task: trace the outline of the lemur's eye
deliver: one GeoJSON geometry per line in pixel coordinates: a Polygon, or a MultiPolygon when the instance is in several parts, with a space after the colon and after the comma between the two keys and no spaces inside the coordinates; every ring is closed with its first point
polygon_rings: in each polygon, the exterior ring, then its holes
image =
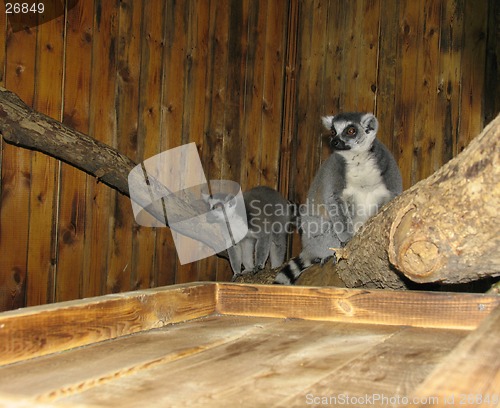
{"type": "Polygon", "coordinates": [[[332,126],[331,131],[331,136],[334,137],[337,135],[337,131],[336,133],[335,127],[332,126]]]}
{"type": "Polygon", "coordinates": [[[346,133],[348,136],[352,136],[356,135],[357,131],[357,129],[353,126],[351,126],[347,128],[346,133]]]}
{"type": "Polygon", "coordinates": [[[215,204],[214,204],[212,208],[212,209],[216,210],[220,210],[223,209],[224,205],[223,203],[219,202],[215,204]]]}

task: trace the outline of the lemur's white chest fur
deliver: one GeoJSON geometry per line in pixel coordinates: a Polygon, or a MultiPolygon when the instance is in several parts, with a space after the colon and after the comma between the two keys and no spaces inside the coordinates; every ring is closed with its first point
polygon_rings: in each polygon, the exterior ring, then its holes
{"type": "Polygon", "coordinates": [[[355,232],[371,217],[377,213],[381,206],[389,200],[391,194],[386,187],[375,159],[370,152],[354,152],[346,151],[341,153],[346,161],[346,187],[342,193],[342,199],[348,204],[355,232]]]}

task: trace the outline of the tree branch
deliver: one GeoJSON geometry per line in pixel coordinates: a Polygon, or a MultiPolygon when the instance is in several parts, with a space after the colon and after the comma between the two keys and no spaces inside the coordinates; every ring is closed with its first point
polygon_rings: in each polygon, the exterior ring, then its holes
{"type": "MultiPolygon", "coordinates": [[[[135,162],[115,149],[89,136],[70,128],[51,118],[30,108],[15,94],[0,87],[0,133],[5,141],[15,145],[44,153],[73,166],[95,177],[101,182],[118,191],[126,196],[130,197],[128,176],[132,169],[136,166],[135,162]]],[[[200,215],[200,211],[190,204],[168,190],[165,186],[148,176],[148,186],[143,178],[134,179],[134,186],[143,186],[134,191],[134,201],[164,225],[168,227],[163,200],[152,200],[151,196],[158,197],[168,197],[169,216],[185,219],[193,218],[200,215]]],[[[217,224],[205,225],[201,230],[196,222],[184,224],[181,231],[174,225],[174,229],[184,235],[202,242],[212,247],[220,247],[224,245],[217,224]]]]}

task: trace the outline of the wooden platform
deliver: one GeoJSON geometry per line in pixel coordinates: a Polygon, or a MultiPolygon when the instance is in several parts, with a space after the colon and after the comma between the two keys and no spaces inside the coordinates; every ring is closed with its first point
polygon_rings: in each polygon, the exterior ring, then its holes
{"type": "Polygon", "coordinates": [[[175,286],[24,309],[0,314],[0,406],[111,407],[198,407],[382,406],[407,406],[416,401],[415,406],[449,406],[453,397],[456,406],[500,406],[500,297],[466,294],[379,291],[206,283],[175,286]]]}

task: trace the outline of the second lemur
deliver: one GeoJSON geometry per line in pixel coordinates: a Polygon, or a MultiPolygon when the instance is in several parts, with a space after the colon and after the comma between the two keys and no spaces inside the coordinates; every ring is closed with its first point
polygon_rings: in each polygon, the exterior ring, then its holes
{"type": "Polygon", "coordinates": [[[342,248],[352,237],[357,230],[385,204],[402,192],[402,178],[394,157],[389,151],[376,137],[378,129],[378,120],[372,113],[342,113],[335,116],[322,117],[322,123],[330,133],[330,146],[333,152],[320,168],[309,190],[306,204],[300,208],[302,251],[299,256],[290,260],[277,275],[274,283],[287,285],[294,284],[303,271],[313,263],[323,263],[333,255],[331,248],[342,248]]]}
{"type": "MultiPolygon", "coordinates": [[[[227,249],[229,259],[234,276],[233,281],[239,274],[254,273],[264,268],[266,261],[270,258],[271,267],[276,268],[283,264],[286,254],[288,234],[292,232],[295,225],[295,205],[284,198],[277,190],[264,186],[257,186],[243,193],[248,229],[246,236],[239,242],[227,249]],[[241,268],[242,263],[244,267],[243,272],[241,268]]],[[[212,211],[206,221],[210,222],[224,220],[226,216],[235,228],[242,227],[244,223],[235,211],[235,205],[234,196],[219,193],[213,196],[204,195],[204,198],[212,211]],[[225,207],[226,215],[223,214],[222,207],[225,207]]]]}

